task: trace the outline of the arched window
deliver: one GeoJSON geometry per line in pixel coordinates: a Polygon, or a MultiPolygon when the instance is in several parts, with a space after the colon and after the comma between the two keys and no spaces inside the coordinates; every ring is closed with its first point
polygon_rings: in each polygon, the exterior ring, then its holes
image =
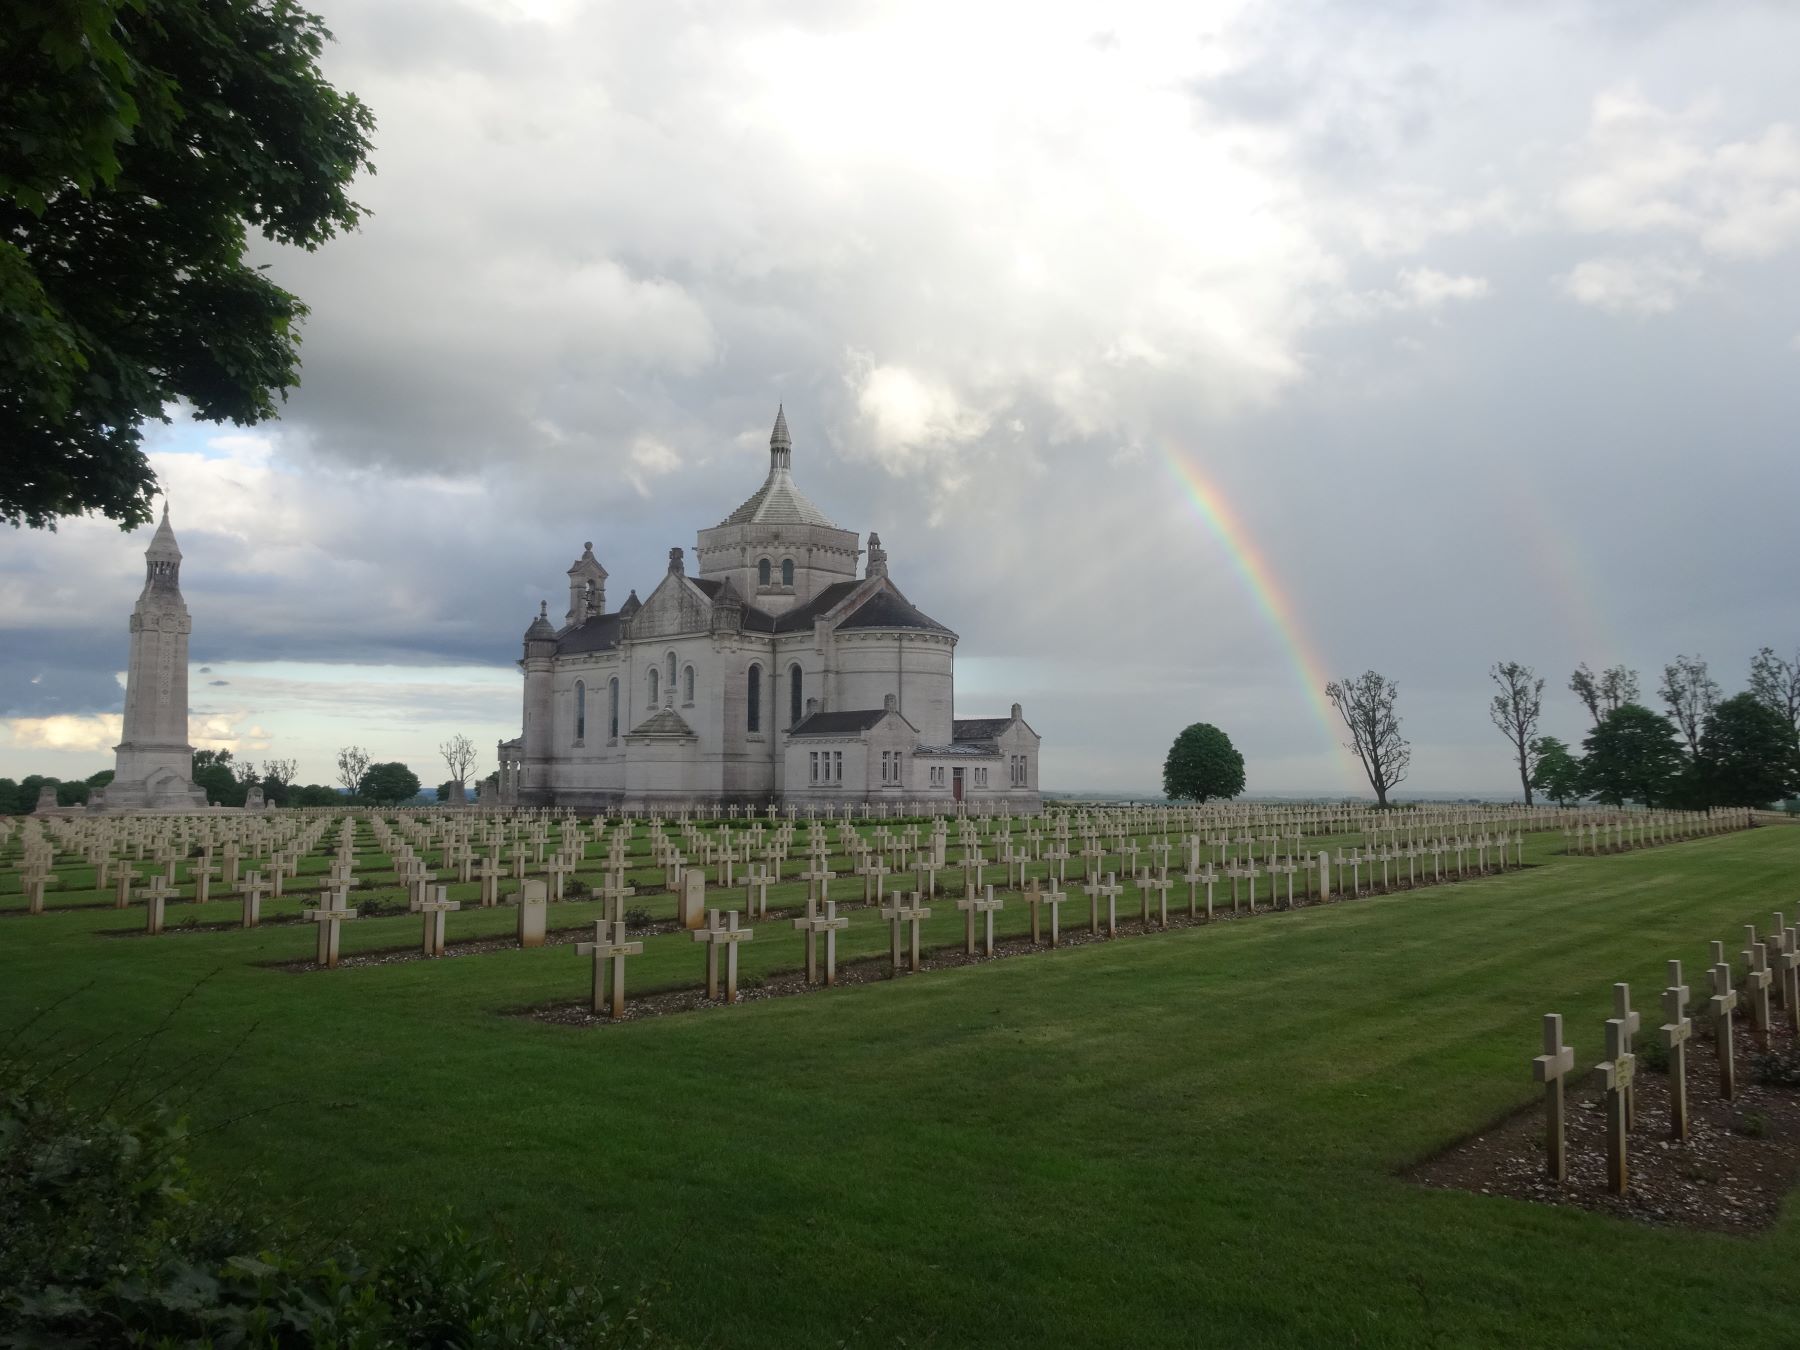
{"type": "Polygon", "coordinates": [[[794,583],[794,561],[789,558],[783,560],[781,566],[782,584],[786,587],[792,587],[794,583]]]}
{"type": "Polygon", "coordinates": [[[583,681],[577,681],[575,687],[575,727],[574,738],[577,743],[582,742],[585,736],[585,685],[583,681]]]}
{"type": "Polygon", "coordinates": [[[616,739],[619,733],[620,699],[620,683],[617,677],[613,677],[609,683],[609,727],[608,734],[610,738],[616,739]]]}
{"type": "Polygon", "coordinates": [[[803,716],[803,692],[801,667],[796,663],[790,667],[790,690],[789,694],[790,704],[790,726],[797,724],[803,716]]]}
{"type": "Polygon", "coordinates": [[[753,664],[749,668],[747,678],[746,711],[746,731],[753,734],[760,732],[760,712],[762,673],[759,665],[753,664]]]}
{"type": "Polygon", "coordinates": [[[771,561],[765,557],[758,562],[758,581],[760,586],[766,587],[771,584],[771,561]]]}
{"type": "Polygon", "coordinates": [[[653,712],[659,702],[659,671],[653,666],[648,673],[648,691],[650,708],[653,712]]]}
{"type": "Polygon", "coordinates": [[[688,705],[694,704],[695,696],[695,669],[690,665],[684,668],[682,680],[683,702],[688,705]]]}
{"type": "Polygon", "coordinates": [[[675,692],[677,676],[677,662],[675,653],[671,651],[666,656],[667,672],[666,678],[669,694],[672,699],[675,692]]]}

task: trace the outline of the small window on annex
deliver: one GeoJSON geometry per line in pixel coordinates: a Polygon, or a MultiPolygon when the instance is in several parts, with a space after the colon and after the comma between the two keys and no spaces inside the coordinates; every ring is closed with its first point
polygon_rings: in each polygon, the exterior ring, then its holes
{"type": "Polygon", "coordinates": [[[659,671],[653,666],[648,672],[648,693],[650,709],[654,710],[658,706],[659,682],[659,671]]]}
{"type": "Polygon", "coordinates": [[[683,702],[689,705],[693,704],[695,697],[695,669],[690,665],[683,669],[683,702]]]}

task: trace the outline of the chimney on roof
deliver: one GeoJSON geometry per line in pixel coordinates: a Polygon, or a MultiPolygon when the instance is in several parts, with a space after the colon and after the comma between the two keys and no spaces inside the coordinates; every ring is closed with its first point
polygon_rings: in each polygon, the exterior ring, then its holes
{"type": "Polygon", "coordinates": [[[1014,702],[1011,706],[1011,716],[1014,721],[1018,721],[1022,720],[1022,704],[1014,702]]]}
{"type": "Polygon", "coordinates": [[[679,547],[672,547],[669,551],[668,573],[672,575],[684,575],[683,549],[679,547]]]}
{"type": "Polygon", "coordinates": [[[878,577],[886,577],[888,573],[888,556],[880,541],[878,533],[871,532],[868,546],[866,576],[871,578],[878,577]]]}

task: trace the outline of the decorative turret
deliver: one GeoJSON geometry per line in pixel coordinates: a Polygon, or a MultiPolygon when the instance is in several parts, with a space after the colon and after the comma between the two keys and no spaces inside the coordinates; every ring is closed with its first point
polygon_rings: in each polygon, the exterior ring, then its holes
{"type": "Polygon", "coordinates": [[[554,644],[557,632],[547,619],[547,602],[540,602],[540,610],[524,634],[524,641],[527,645],[528,654],[532,643],[548,642],[554,644]]]}
{"type": "Polygon", "coordinates": [[[878,533],[870,532],[868,546],[866,576],[871,578],[888,576],[887,554],[881,545],[878,533]]]}
{"type": "Polygon", "coordinates": [[[583,553],[568,570],[569,584],[569,606],[566,618],[566,626],[573,626],[605,611],[605,584],[608,574],[593,554],[593,543],[585,542],[583,553]]]}
{"type": "Polygon", "coordinates": [[[680,576],[685,574],[684,563],[684,550],[679,547],[672,547],[669,551],[668,571],[670,575],[680,576]]]}
{"type": "Polygon", "coordinates": [[[178,589],[180,566],[182,555],[175,538],[169,516],[169,506],[166,497],[161,520],[146,551],[146,588],[178,589]]]}
{"type": "Polygon", "coordinates": [[[778,412],[770,439],[771,459],[771,473],[778,469],[786,470],[791,469],[791,441],[785,419],[784,405],[778,405],[778,412]]]}

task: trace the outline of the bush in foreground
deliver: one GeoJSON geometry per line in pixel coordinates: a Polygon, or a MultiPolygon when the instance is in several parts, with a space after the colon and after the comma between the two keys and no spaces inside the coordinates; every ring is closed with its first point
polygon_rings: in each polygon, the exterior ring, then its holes
{"type": "Polygon", "coordinates": [[[208,1196],[186,1173],[182,1123],[164,1110],[92,1110],[14,1067],[0,1080],[0,1346],[343,1347],[347,1350],[383,1350],[387,1347],[650,1347],[670,1344],[644,1322],[644,1303],[542,1267],[522,1271],[488,1242],[450,1224],[373,1255],[340,1240],[320,1243],[208,1196]]]}

